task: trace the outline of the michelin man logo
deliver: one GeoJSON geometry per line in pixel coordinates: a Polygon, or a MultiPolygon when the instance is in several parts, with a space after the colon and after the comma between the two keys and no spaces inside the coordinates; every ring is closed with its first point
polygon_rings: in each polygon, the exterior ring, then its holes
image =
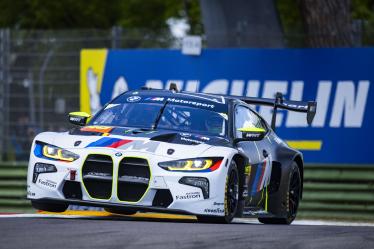
{"type": "MultiPolygon", "coordinates": [[[[87,72],[87,83],[89,91],[90,99],[90,110],[93,115],[97,113],[102,107],[102,105],[100,101],[100,92],[98,88],[98,75],[94,72],[92,68],[90,67],[87,72]]],[[[111,96],[112,99],[116,97],[120,94],[126,91],[128,91],[128,85],[124,77],[120,77],[114,84],[111,96]]]]}
{"type": "Polygon", "coordinates": [[[97,73],[96,75],[91,67],[90,67],[87,72],[87,81],[90,97],[90,108],[91,112],[93,115],[101,108],[100,99],[99,93],[97,89],[98,78],[97,73]]]}

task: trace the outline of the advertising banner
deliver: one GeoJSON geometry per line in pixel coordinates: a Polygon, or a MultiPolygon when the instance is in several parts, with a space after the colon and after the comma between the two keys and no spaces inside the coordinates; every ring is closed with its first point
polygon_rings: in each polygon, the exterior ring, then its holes
{"type": "MultiPolygon", "coordinates": [[[[149,50],[81,50],[81,110],[91,113],[97,112],[104,104],[124,91],[138,89],[142,86],[157,88],[168,88],[172,82],[177,84],[180,90],[186,91],[273,98],[276,92],[282,92],[287,100],[316,100],[318,104],[317,113],[312,124],[307,126],[305,114],[279,110],[277,118],[277,134],[288,142],[290,146],[302,150],[306,163],[341,164],[374,164],[374,159],[371,155],[374,150],[372,146],[374,135],[374,91],[371,84],[374,80],[374,48],[349,48],[344,49],[203,49],[200,56],[183,55],[180,50],[155,49],[149,50]]],[[[272,113],[272,108],[255,106],[256,110],[270,123],[272,113]]]]}

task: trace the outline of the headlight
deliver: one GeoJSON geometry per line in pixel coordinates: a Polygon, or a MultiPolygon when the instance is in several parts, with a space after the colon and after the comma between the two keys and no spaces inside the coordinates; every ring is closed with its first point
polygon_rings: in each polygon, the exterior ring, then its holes
{"type": "Polygon", "coordinates": [[[42,152],[45,157],[54,159],[59,160],[70,162],[77,160],[79,157],[78,155],[74,153],[69,151],[52,145],[44,144],[43,147],[42,152]]]}
{"type": "Polygon", "coordinates": [[[193,171],[206,172],[210,172],[215,170],[218,169],[222,162],[223,158],[219,157],[216,157],[212,158],[201,158],[187,159],[172,161],[162,162],[158,164],[161,168],[172,171],[193,171]]]}

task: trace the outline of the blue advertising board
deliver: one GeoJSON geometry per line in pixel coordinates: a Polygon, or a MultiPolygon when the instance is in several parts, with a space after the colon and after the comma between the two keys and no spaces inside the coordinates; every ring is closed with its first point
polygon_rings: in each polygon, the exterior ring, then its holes
{"type": "MultiPolygon", "coordinates": [[[[279,111],[276,132],[292,146],[302,150],[306,163],[341,164],[374,164],[373,149],[372,145],[374,138],[374,91],[371,84],[374,80],[374,48],[347,48],[345,49],[204,49],[200,56],[183,55],[180,50],[155,49],[151,50],[81,50],[81,111],[95,112],[114,97],[126,90],[137,89],[144,85],[155,88],[168,88],[171,82],[175,82],[181,90],[237,95],[272,98],[276,92],[282,92],[288,100],[316,100],[318,104],[317,113],[311,126],[306,123],[305,114],[279,111]]],[[[256,110],[270,122],[272,112],[271,108],[257,106],[256,110]]]]}

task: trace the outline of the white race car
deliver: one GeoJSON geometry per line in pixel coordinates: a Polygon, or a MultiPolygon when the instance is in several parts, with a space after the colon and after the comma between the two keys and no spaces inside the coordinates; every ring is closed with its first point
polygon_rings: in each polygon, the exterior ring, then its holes
{"type": "Polygon", "coordinates": [[[36,136],[33,142],[29,162],[27,186],[27,195],[35,209],[56,212],[64,212],[70,204],[102,207],[111,213],[132,214],[139,212],[158,212],[179,213],[196,215],[199,221],[229,223],[235,217],[249,216],[258,218],[262,223],[291,223],[296,216],[298,205],[302,195],[303,173],[303,161],[301,153],[288,147],[274,132],[272,128],[247,104],[264,104],[295,111],[308,112],[308,122],[312,121],[317,103],[284,101],[280,95],[275,100],[244,98],[244,102],[237,97],[232,97],[163,90],[142,89],[137,91],[128,91],[107,104],[87,122],[91,115],[81,112],[69,113],[69,121],[78,126],[68,132],[44,132],[36,136]]]}

